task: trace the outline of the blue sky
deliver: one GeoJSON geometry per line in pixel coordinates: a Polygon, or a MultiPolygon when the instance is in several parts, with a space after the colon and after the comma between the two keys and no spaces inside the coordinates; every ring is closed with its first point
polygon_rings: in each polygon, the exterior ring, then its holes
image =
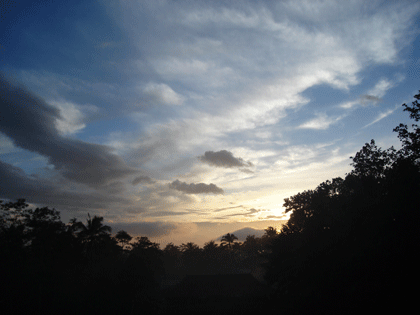
{"type": "Polygon", "coordinates": [[[411,102],[420,88],[419,2],[414,1],[115,1],[11,1],[2,14],[0,37],[1,79],[0,170],[1,176],[0,199],[26,198],[33,205],[47,205],[60,210],[64,221],[74,217],[84,220],[88,214],[102,216],[115,230],[124,229],[135,235],[144,235],[163,243],[193,241],[199,244],[244,227],[260,229],[270,225],[280,227],[284,219],[283,199],[306,189],[312,189],[325,180],[345,175],[350,169],[350,157],[373,138],[380,147],[398,146],[398,139],[392,129],[401,122],[408,123],[408,115],[402,112],[401,104],[411,102]]]}

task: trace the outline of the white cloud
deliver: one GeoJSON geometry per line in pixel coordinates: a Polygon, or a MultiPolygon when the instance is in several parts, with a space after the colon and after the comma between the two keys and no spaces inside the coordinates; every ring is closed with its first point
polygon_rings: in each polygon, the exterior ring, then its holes
{"type": "Polygon", "coordinates": [[[197,75],[206,73],[209,68],[210,68],[210,64],[206,62],[198,60],[182,60],[178,58],[171,58],[164,60],[157,60],[153,61],[156,70],[159,74],[164,75],[172,76],[183,75],[197,75]]]}
{"type": "Polygon", "coordinates": [[[402,106],[398,105],[397,106],[379,114],[372,122],[364,126],[363,128],[366,128],[376,123],[390,115],[402,106]]]}
{"type": "Polygon", "coordinates": [[[343,108],[344,109],[350,109],[360,104],[360,101],[347,101],[349,102],[345,102],[339,105],[339,107],[343,108]]]}
{"type": "Polygon", "coordinates": [[[0,154],[6,154],[11,153],[18,150],[14,145],[12,140],[6,136],[4,134],[0,133],[0,154]]]}
{"type": "Polygon", "coordinates": [[[386,95],[387,91],[395,86],[404,80],[404,76],[398,75],[396,79],[392,80],[385,78],[380,79],[373,88],[369,89],[366,93],[360,96],[358,100],[354,101],[350,101],[340,104],[339,107],[346,109],[350,109],[360,105],[363,106],[367,106],[371,104],[377,105],[378,103],[382,102],[382,98],[386,95]]]}
{"type": "Polygon", "coordinates": [[[167,105],[181,105],[184,101],[184,97],[174,91],[172,88],[165,84],[161,83],[159,84],[150,82],[146,85],[142,89],[145,94],[150,97],[152,102],[155,102],[167,105]]]}
{"type": "Polygon", "coordinates": [[[325,114],[316,114],[317,117],[304,123],[297,128],[304,129],[309,129],[324,130],[328,129],[330,125],[335,123],[341,119],[343,117],[339,117],[335,118],[329,117],[325,114]]]}
{"type": "Polygon", "coordinates": [[[224,8],[219,9],[215,9],[209,8],[210,9],[199,10],[190,12],[186,12],[186,16],[183,20],[184,23],[192,25],[212,23],[225,24],[238,26],[243,27],[256,27],[259,23],[259,19],[258,15],[252,13],[250,14],[236,10],[224,8]]]}
{"type": "Polygon", "coordinates": [[[381,98],[386,94],[387,90],[388,90],[394,86],[394,82],[392,82],[389,80],[385,78],[382,78],[375,86],[375,87],[368,91],[367,94],[378,98],[381,98]]]}
{"type": "Polygon", "coordinates": [[[64,101],[57,102],[55,101],[49,103],[60,110],[60,118],[56,120],[56,127],[62,135],[67,135],[76,133],[81,130],[85,128],[84,116],[78,105],[70,102],[64,101]]]}
{"type": "MultiPolygon", "coordinates": [[[[147,161],[147,166],[176,164],[187,156],[200,154],[209,147],[227,147],[236,155],[235,146],[224,146],[232,134],[258,127],[272,127],[286,117],[290,111],[308,104],[310,100],[303,97],[302,93],[311,87],[325,85],[348,92],[354,86],[361,82],[360,73],[366,65],[395,62],[399,50],[403,47],[399,43],[407,37],[402,31],[406,28],[415,11],[413,7],[395,4],[380,5],[376,3],[353,2],[344,4],[335,2],[303,2],[287,1],[273,4],[267,2],[225,5],[199,2],[193,6],[187,3],[168,4],[159,7],[158,14],[152,13],[157,28],[144,28],[141,15],[150,13],[140,4],[123,2],[119,21],[142,52],[141,66],[137,71],[147,73],[152,68],[168,86],[177,83],[177,92],[185,95],[182,117],[172,118],[153,124],[153,117],[144,117],[144,123],[139,122],[145,132],[133,141],[133,157],[139,161],[147,161]]],[[[324,130],[344,117],[319,115],[299,127],[324,130]]],[[[360,99],[341,104],[341,108],[352,108],[360,104],[360,99]]],[[[273,145],[283,130],[278,128],[271,139],[273,145]]],[[[255,159],[255,165],[262,162],[255,159]]]]}

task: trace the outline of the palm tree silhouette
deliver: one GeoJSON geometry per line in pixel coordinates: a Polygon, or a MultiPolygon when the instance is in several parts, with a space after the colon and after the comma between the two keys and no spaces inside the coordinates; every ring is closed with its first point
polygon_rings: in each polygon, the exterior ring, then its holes
{"type": "Polygon", "coordinates": [[[126,231],[122,230],[121,230],[116,234],[115,239],[122,245],[120,245],[123,250],[129,250],[131,247],[130,242],[132,239],[132,238],[126,231]]]}
{"type": "Polygon", "coordinates": [[[112,240],[110,236],[111,231],[112,231],[111,227],[103,224],[103,217],[99,217],[95,215],[92,219],[89,213],[86,225],[79,221],[76,222],[75,219],[72,223],[72,228],[77,236],[80,240],[84,247],[84,251],[85,255],[91,259],[96,259],[93,257],[98,257],[105,252],[105,246],[110,245],[112,240]]]}
{"type": "Polygon", "coordinates": [[[109,236],[112,230],[111,227],[103,224],[103,217],[99,217],[95,215],[92,219],[88,212],[88,217],[86,225],[81,222],[74,222],[75,228],[78,232],[77,235],[81,238],[84,243],[94,243],[99,241],[105,236],[109,236]]]}
{"type": "Polygon", "coordinates": [[[182,252],[189,254],[190,253],[195,253],[199,251],[200,251],[200,249],[198,245],[192,242],[187,242],[189,243],[182,243],[181,248],[182,252]]]}
{"type": "Polygon", "coordinates": [[[222,246],[225,246],[227,243],[228,248],[231,249],[233,244],[234,244],[235,240],[238,240],[238,238],[233,234],[228,233],[221,238],[221,242],[222,246]]]}

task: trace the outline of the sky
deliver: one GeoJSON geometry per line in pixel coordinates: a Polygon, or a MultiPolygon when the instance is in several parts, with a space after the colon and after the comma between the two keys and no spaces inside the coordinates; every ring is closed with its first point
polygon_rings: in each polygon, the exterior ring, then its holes
{"type": "Polygon", "coordinates": [[[412,102],[420,87],[420,3],[416,1],[147,1],[113,0],[9,1],[4,5],[0,15],[0,196],[3,201],[25,198],[30,205],[53,207],[60,211],[64,223],[75,217],[85,222],[88,214],[102,216],[113,231],[124,230],[135,236],[146,236],[160,244],[194,242],[200,245],[221,235],[245,228],[263,229],[269,226],[280,228],[288,217],[283,208],[284,199],[351,171],[350,158],[373,138],[381,148],[400,147],[394,129],[400,122],[411,123],[401,104],[412,102]]]}

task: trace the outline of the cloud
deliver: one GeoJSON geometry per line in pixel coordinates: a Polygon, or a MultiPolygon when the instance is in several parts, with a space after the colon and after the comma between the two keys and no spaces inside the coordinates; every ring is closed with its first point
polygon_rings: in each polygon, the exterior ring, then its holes
{"type": "Polygon", "coordinates": [[[350,101],[343,103],[338,106],[339,107],[345,109],[350,109],[360,104],[360,101],[350,101]]]}
{"type": "MultiPolygon", "coordinates": [[[[267,2],[225,5],[206,3],[174,5],[168,2],[159,7],[159,14],[138,2],[121,2],[120,13],[116,18],[133,42],[137,44],[142,53],[137,60],[143,65],[134,69],[140,76],[157,73],[160,80],[170,86],[176,81],[177,91],[189,98],[175,115],[159,112],[159,117],[148,116],[139,126],[146,132],[132,143],[137,144],[137,151],[133,153],[133,163],[156,165],[169,155],[178,157],[209,144],[226,145],[220,138],[232,142],[231,133],[263,126],[270,127],[289,114],[288,109],[295,109],[310,102],[301,95],[308,88],[322,84],[346,90],[361,82],[359,75],[366,65],[392,63],[401,47],[396,40],[407,36],[399,32],[409,26],[414,10],[399,6],[397,11],[390,5],[385,8],[376,5],[365,15],[361,16],[358,2],[342,7],[322,3],[298,5],[283,2],[273,7],[267,2]],[[144,18],[151,17],[157,28],[145,28],[144,18]],[[159,122],[153,124],[154,118],[159,122]]],[[[335,118],[323,116],[302,124],[302,128],[325,130],[335,122],[335,118]]]]}
{"type": "Polygon", "coordinates": [[[87,115],[98,112],[99,110],[97,106],[89,105],[81,106],[68,101],[52,101],[48,103],[59,110],[60,117],[55,120],[55,126],[58,131],[62,136],[67,135],[74,134],[82,130],[86,127],[85,121],[87,115]]]}
{"type": "Polygon", "coordinates": [[[386,94],[387,91],[393,87],[398,83],[402,81],[402,78],[397,78],[397,80],[393,81],[384,78],[379,81],[378,81],[376,85],[365,94],[360,97],[360,101],[362,105],[366,105],[370,103],[371,103],[375,105],[382,101],[382,97],[386,94]]]}
{"type": "Polygon", "coordinates": [[[132,185],[136,185],[140,183],[148,184],[152,184],[155,182],[148,176],[140,176],[136,177],[132,182],[132,185]]]}
{"type": "Polygon", "coordinates": [[[333,118],[329,117],[325,114],[317,114],[317,117],[304,123],[297,128],[304,129],[309,129],[324,130],[328,129],[330,125],[340,120],[342,117],[333,118]]]}
{"type": "Polygon", "coordinates": [[[0,134],[0,155],[3,154],[5,154],[13,152],[20,149],[15,148],[12,141],[6,136],[1,133],[0,134]]]}
{"type": "Polygon", "coordinates": [[[103,145],[87,143],[79,140],[67,138],[61,135],[60,131],[57,127],[57,121],[63,118],[57,108],[49,105],[39,98],[33,95],[22,88],[13,85],[0,75],[0,105],[2,109],[2,120],[0,126],[0,131],[10,138],[16,146],[45,156],[52,165],[66,178],[81,183],[96,187],[107,184],[116,179],[130,175],[138,171],[127,166],[123,160],[112,152],[110,148],[103,145]]]}
{"type": "Polygon", "coordinates": [[[381,98],[385,95],[388,90],[395,86],[395,85],[398,81],[401,81],[401,78],[397,80],[397,82],[394,82],[389,80],[385,78],[383,78],[370,90],[369,90],[367,94],[380,99],[381,98]]]}
{"type": "Polygon", "coordinates": [[[254,213],[255,214],[262,212],[264,210],[260,210],[253,208],[245,210],[248,212],[246,212],[238,213],[225,215],[225,217],[241,216],[248,217],[254,217],[254,213]]]}
{"type": "Polygon", "coordinates": [[[366,128],[376,123],[390,115],[399,108],[402,106],[398,105],[397,106],[379,114],[372,122],[364,126],[363,128],[366,128]]]}
{"type": "Polygon", "coordinates": [[[201,161],[210,165],[218,167],[230,168],[239,167],[249,167],[254,165],[250,161],[245,161],[241,158],[234,157],[232,153],[226,150],[222,150],[217,152],[211,151],[206,151],[204,155],[199,157],[201,161]]]}
{"type": "Polygon", "coordinates": [[[201,183],[196,184],[192,183],[188,184],[184,182],[180,182],[179,180],[176,180],[170,184],[170,188],[183,192],[187,194],[223,194],[224,192],[222,189],[213,184],[209,184],[201,183]]]}
{"type": "Polygon", "coordinates": [[[65,191],[59,183],[43,178],[39,178],[35,176],[27,176],[25,172],[20,168],[4,162],[0,161],[0,197],[13,200],[21,198],[27,199],[29,202],[51,206],[59,206],[58,210],[65,208],[80,209],[78,208],[91,209],[100,208],[104,209],[112,206],[116,202],[123,204],[128,202],[125,198],[109,194],[103,194],[96,192],[90,192],[86,193],[75,191],[65,191]]]}
{"type": "Polygon", "coordinates": [[[241,205],[237,206],[235,206],[222,208],[218,209],[212,210],[212,212],[218,212],[225,211],[233,209],[241,208],[245,208],[241,205]]]}
{"type": "Polygon", "coordinates": [[[152,83],[148,83],[143,89],[143,93],[149,96],[151,102],[158,103],[166,105],[181,105],[184,101],[184,97],[175,92],[172,88],[165,84],[161,83],[162,84],[152,83]]]}
{"type": "Polygon", "coordinates": [[[365,94],[361,95],[357,101],[352,101],[346,102],[340,105],[341,108],[348,109],[355,107],[359,105],[366,106],[370,104],[376,105],[382,101],[384,97],[388,90],[392,88],[404,80],[404,76],[398,75],[395,80],[390,80],[386,78],[383,78],[376,83],[374,87],[368,90],[365,94]]]}
{"type": "Polygon", "coordinates": [[[59,109],[60,113],[60,118],[55,120],[55,125],[60,134],[63,135],[73,134],[85,128],[86,125],[83,121],[84,116],[77,106],[75,104],[68,102],[50,102],[51,105],[59,109]]]}

